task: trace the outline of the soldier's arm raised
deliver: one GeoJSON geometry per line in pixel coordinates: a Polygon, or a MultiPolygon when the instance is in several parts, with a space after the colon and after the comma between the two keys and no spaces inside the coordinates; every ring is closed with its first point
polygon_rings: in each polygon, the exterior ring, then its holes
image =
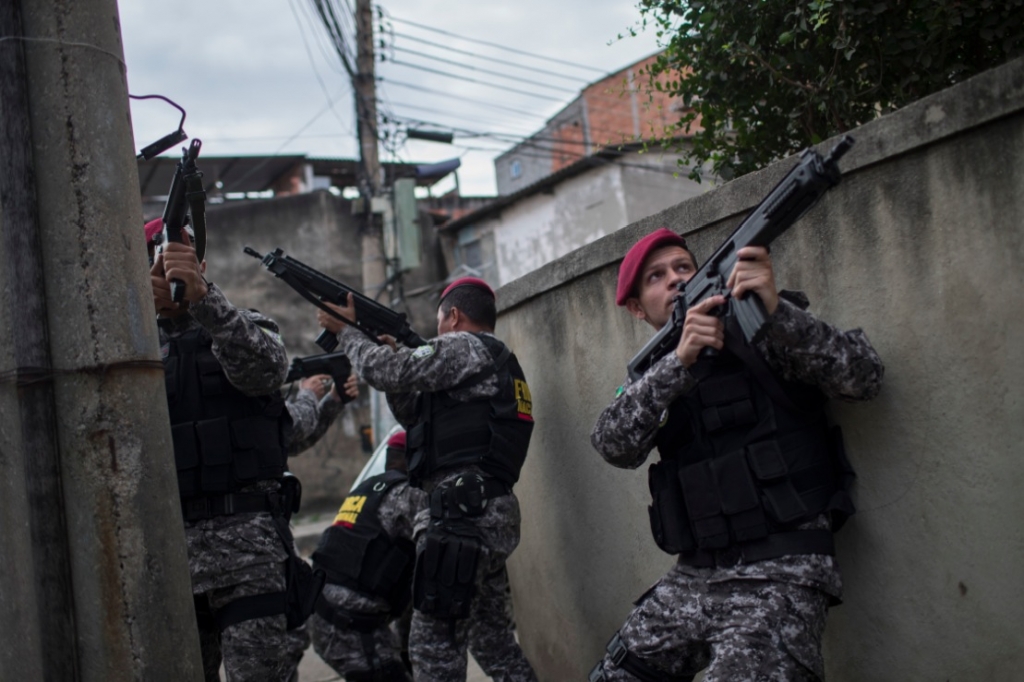
{"type": "Polygon", "coordinates": [[[220,362],[228,378],[234,386],[247,395],[263,395],[276,390],[284,380],[288,369],[288,360],[283,341],[279,335],[277,325],[271,320],[257,313],[236,308],[215,285],[210,284],[205,297],[190,306],[189,312],[211,335],[213,340],[212,351],[220,362]]]}

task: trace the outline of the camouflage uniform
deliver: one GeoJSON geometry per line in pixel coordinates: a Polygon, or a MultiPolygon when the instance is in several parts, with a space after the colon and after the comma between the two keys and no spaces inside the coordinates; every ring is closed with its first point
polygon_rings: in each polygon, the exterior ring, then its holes
{"type": "MultiPolygon", "coordinates": [[[[507,575],[504,570],[505,561],[519,543],[520,514],[517,497],[512,493],[490,500],[483,515],[466,519],[480,532],[483,550],[476,576],[477,588],[469,618],[457,621],[433,618],[418,611],[414,612],[410,635],[410,653],[417,682],[462,680],[466,678],[467,646],[487,675],[496,680],[536,680],[535,675],[514,637],[514,626],[507,605],[507,575]]],[[[397,420],[408,429],[417,422],[417,400],[421,392],[438,392],[457,385],[493,364],[493,358],[484,344],[473,334],[462,332],[446,333],[415,349],[403,348],[394,353],[388,346],[376,346],[356,330],[344,327],[338,337],[354,368],[369,385],[386,393],[389,405],[397,420]]],[[[492,375],[466,388],[449,392],[453,399],[464,401],[490,398],[498,393],[498,377],[492,375]]],[[[422,486],[427,493],[468,473],[485,474],[478,466],[467,465],[438,471],[424,479],[422,486]]],[[[418,514],[415,530],[422,545],[422,533],[430,523],[429,508],[418,514]]]]}
{"type": "MultiPolygon", "coordinates": [[[[269,512],[237,514],[184,523],[193,590],[198,613],[211,613],[240,597],[283,591],[286,585],[285,564],[289,554],[269,512]]],[[[266,395],[278,389],[288,369],[287,356],[275,322],[257,313],[235,308],[215,285],[210,284],[207,296],[189,306],[189,314],[173,319],[160,319],[160,341],[165,354],[168,340],[201,327],[212,339],[212,350],[232,384],[246,395],[266,395]]],[[[303,651],[308,645],[308,636],[303,629],[287,631],[285,615],[247,620],[229,627],[219,634],[210,623],[200,622],[200,635],[206,680],[218,680],[222,658],[229,682],[287,680],[294,675],[303,651]]],[[[277,481],[259,481],[240,492],[273,492],[279,488],[277,481]]]]}
{"type": "MultiPolygon", "coordinates": [[[[372,667],[366,656],[361,632],[336,627],[315,613],[308,621],[314,648],[323,660],[342,676],[379,669],[388,665],[405,667],[401,655],[402,646],[398,635],[386,624],[372,633],[377,664],[372,667]]],[[[378,517],[385,531],[394,539],[402,538],[412,541],[414,534],[414,521],[418,513],[427,503],[425,493],[403,482],[388,491],[378,509],[378,517]]],[[[367,595],[340,585],[327,584],[321,596],[331,605],[349,612],[364,614],[388,613],[389,605],[384,598],[367,595]]]]}
{"type": "MultiPolygon", "coordinates": [[[[823,679],[824,669],[819,647],[828,605],[841,599],[841,578],[835,558],[824,554],[792,555],[729,567],[699,568],[679,563],[639,600],[619,634],[629,651],[664,674],[687,680],[707,666],[706,681],[747,679],[766,680],[823,679]]],[[[843,332],[806,313],[806,297],[781,291],[778,308],[771,317],[765,335],[754,347],[777,375],[786,380],[817,386],[827,396],[849,401],[871,400],[879,391],[884,367],[862,330],[843,332]]],[[[594,448],[610,463],[621,468],[637,468],[646,460],[668,406],[679,396],[693,389],[697,382],[672,352],[655,364],[639,381],[626,383],[615,401],[600,415],[591,437],[594,448]]],[[[605,680],[631,680],[635,677],[612,664],[610,655],[604,659],[605,680]]],[[[829,528],[828,520],[822,515],[797,529],[829,528]]]]}
{"type": "Polygon", "coordinates": [[[293,423],[291,438],[288,449],[288,456],[297,455],[316,444],[323,436],[343,409],[345,403],[335,398],[329,391],[318,403],[315,393],[308,389],[300,389],[294,398],[287,401],[286,406],[293,423]]]}

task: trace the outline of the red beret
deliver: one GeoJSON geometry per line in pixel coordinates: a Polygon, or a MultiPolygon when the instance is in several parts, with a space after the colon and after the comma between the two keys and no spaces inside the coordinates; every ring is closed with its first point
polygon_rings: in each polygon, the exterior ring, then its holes
{"type": "Polygon", "coordinates": [[[441,295],[439,302],[443,300],[450,292],[459,287],[468,286],[474,287],[482,290],[489,294],[492,298],[496,298],[493,289],[482,279],[471,277],[463,277],[454,281],[445,288],[441,295]]]}
{"type": "Polygon", "coordinates": [[[620,266],[616,292],[616,305],[624,306],[635,290],[645,261],[654,251],[662,247],[673,245],[686,249],[686,242],[683,237],[666,228],[660,228],[638,241],[627,253],[620,266]]]}
{"type": "Polygon", "coordinates": [[[157,233],[161,231],[163,227],[162,218],[158,218],[145,223],[145,228],[146,243],[149,244],[153,239],[157,233]]]}
{"type": "Polygon", "coordinates": [[[406,449],[406,432],[403,430],[397,432],[390,436],[387,442],[387,447],[389,448],[406,449]]]}

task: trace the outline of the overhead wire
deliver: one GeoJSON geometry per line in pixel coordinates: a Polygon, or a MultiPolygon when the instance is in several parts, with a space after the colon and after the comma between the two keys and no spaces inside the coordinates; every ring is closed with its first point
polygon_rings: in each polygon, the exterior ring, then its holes
{"type": "Polygon", "coordinates": [[[509,87],[505,85],[475,79],[428,67],[421,66],[398,60],[391,60],[390,63],[396,65],[442,76],[451,79],[518,94],[539,99],[555,102],[563,102],[564,99],[549,96],[509,87]]]}
{"type": "MultiPolygon", "coordinates": [[[[520,64],[503,59],[492,57],[431,41],[412,35],[394,31],[389,31],[390,35],[444,50],[482,60],[500,64],[507,67],[538,73],[578,83],[585,83],[590,81],[581,77],[568,75],[524,64],[520,64]]],[[[410,51],[393,44],[388,46],[393,50],[410,51]]]]}
{"type": "Polygon", "coordinates": [[[505,106],[490,102],[475,99],[449,93],[419,85],[396,80],[389,78],[381,77],[380,80],[391,85],[401,87],[431,94],[436,94],[450,99],[454,99],[513,113],[537,119],[545,119],[546,115],[505,106]]]}
{"type": "MultiPolygon", "coordinates": [[[[393,46],[393,50],[436,61],[461,68],[478,72],[532,85],[536,87],[541,87],[571,94],[575,94],[578,91],[563,87],[551,85],[512,75],[486,69],[463,63],[453,60],[446,59],[432,55],[426,53],[393,46]]],[[[393,58],[391,61],[397,63],[393,58]]]]}
{"type": "Polygon", "coordinates": [[[550,56],[533,53],[492,42],[469,37],[458,34],[436,27],[430,26],[387,14],[387,20],[411,26],[424,30],[455,38],[469,42],[479,44],[536,59],[564,65],[595,72],[604,73],[603,69],[556,58],[550,56]]]}

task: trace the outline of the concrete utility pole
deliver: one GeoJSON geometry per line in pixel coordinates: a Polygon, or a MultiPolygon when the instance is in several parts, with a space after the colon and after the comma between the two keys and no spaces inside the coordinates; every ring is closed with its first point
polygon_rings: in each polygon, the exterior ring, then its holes
{"type": "Polygon", "coordinates": [[[372,198],[381,195],[382,174],[378,154],[378,134],[376,102],[374,40],[373,35],[373,13],[371,0],[356,0],[357,77],[354,86],[362,167],[366,177],[361,185],[365,220],[362,241],[363,291],[367,295],[376,299],[382,292],[386,276],[382,226],[378,217],[370,210],[372,198]]]}
{"type": "Polygon", "coordinates": [[[0,526],[5,531],[0,570],[0,680],[111,681],[151,679],[202,680],[202,675],[153,309],[148,277],[116,0],[6,0],[0,3],[0,526]]]}

